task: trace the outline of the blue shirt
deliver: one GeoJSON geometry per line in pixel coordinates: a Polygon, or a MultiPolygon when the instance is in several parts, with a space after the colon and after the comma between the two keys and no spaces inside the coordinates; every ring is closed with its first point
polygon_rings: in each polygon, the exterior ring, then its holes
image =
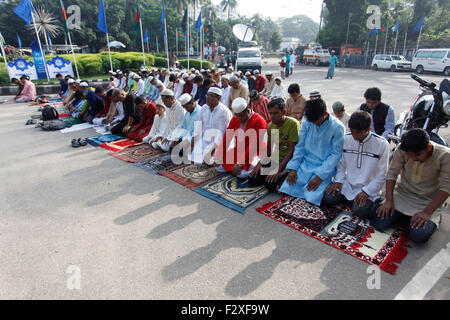
{"type": "Polygon", "coordinates": [[[329,119],[324,122],[320,127],[313,124],[312,122],[306,121],[302,124],[299,135],[299,141],[295,149],[293,157],[286,167],[287,170],[296,170],[298,178],[295,185],[291,186],[285,181],[279,190],[281,192],[297,198],[301,198],[315,205],[320,206],[325,190],[329,186],[336,171],[337,165],[342,158],[344,138],[344,127],[340,121],[329,115],[329,119]],[[315,191],[308,191],[306,188],[311,179],[318,176],[323,181],[315,191]]]}
{"type": "Polygon", "coordinates": [[[337,56],[331,56],[330,59],[330,66],[336,66],[336,65],[338,61],[337,56]]]}
{"type": "Polygon", "coordinates": [[[192,113],[188,112],[185,113],[184,119],[181,132],[179,137],[181,140],[185,140],[191,141],[192,137],[194,134],[194,132],[196,121],[201,121],[200,115],[201,109],[201,107],[197,104],[192,113]]]}

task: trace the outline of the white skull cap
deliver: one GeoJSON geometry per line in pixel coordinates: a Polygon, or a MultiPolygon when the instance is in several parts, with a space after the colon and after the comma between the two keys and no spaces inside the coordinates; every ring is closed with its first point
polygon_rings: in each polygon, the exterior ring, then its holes
{"type": "Polygon", "coordinates": [[[246,100],[240,97],[238,98],[236,98],[232,103],[232,110],[234,114],[238,114],[242,112],[246,109],[248,105],[246,100]]]}

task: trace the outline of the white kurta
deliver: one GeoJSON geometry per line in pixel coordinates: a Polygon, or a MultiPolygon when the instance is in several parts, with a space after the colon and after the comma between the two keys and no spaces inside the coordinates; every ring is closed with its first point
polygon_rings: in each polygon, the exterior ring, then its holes
{"type": "Polygon", "coordinates": [[[171,108],[170,108],[166,106],[166,114],[169,124],[170,134],[167,139],[170,141],[178,141],[184,120],[185,112],[186,112],[184,108],[182,107],[180,102],[176,100],[172,106],[171,108]]]}
{"type": "Polygon", "coordinates": [[[206,155],[214,148],[218,147],[221,143],[224,135],[229,123],[233,116],[233,115],[229,108],[221,103],[211,111],[211,108],[206,104],[202,107],[200,116],[201,126],[197,125],[194,130],[195,144],[194,149],[189,160],[198,163],[203,163],[205,155],[206,155]]]}
{"type": "Polygon", "coordinates": [[[170,134],[169,122],[165,113],[161,116],[155,115],[153,126],[148,136],[143,139],[143,143],[149,143],[153,148],[158,149],[162,149],[167,152],[169,150],[170,144],[163,144],[162,141],[167,138],[170,134]],[[151,141],[159,137],[163,138],[156,142],[151,141]]]}
{"type": "Polygon", "coordinates": [[[382,188],[385,182],[389,160],[389,147],[387,141],[382,137],[370,132],[367,138],[361,143],[355,140],[350,133],[346,134],[344,140],[343,156],[337,167],[337,171],[335,177],[335,182],[342,183],[342,189],[341,193],[350,201],[354,200],[358,194],[363,191],[368,195],[370,200],[374,201],[380,196],[382,188]]]}
{"type": "Polygon", "coordinates": [[[275,85],[269,98],[271,99],[278,98],[285,98],[285,87],[283,84],[279,85],[275,84],[275,85]]]}
{"type": "Polygon", "coordinates": [[[145,84],[145,82],[141,79],[140,79],[137,84],[138,86],[137,91],[136,89],[135,95],[136,97],[140,96],[144,94],[145,84]]]}
{"type": "Polygon", "coordinates": [[[184,89],[185,82],[183,80],[179,80],[179,82],[178,83],[174,83],[174,89],[175,99],[179,99],[183,93],[184,89]]]}
{"type": "Polygon", "coordinates": [[[229,104],[228,103],[231,87],[231,86],[226,87],[228,88],[222,88],[222,92],[221,103],[225,105],[229,104]]]}

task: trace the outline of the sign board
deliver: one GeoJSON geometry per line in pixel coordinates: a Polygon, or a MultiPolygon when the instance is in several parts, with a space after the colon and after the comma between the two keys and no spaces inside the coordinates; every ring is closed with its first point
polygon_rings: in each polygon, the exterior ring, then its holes
{"type": "Polygon", "coordinates": [[[38,79],[46,79],[47,77],[45,66],[45,58],[40,49],[39,44],[37,40],[34,40],[31,44],[30,46],[32,51],[33,59],[34,59],[35,67],[38,79]]]}
{"type": "MultiPolygon", "coordinates": [[[[35,80],[39,79],[34,62],[25,60],[24,58],[16,58],[13,62],[9,62],[7,65],[10,79],[15,78],[20,79],[21,76],[26,75],[30,77],[30,80],[35,80]]],[[[58,56],[57,56],[47,61],[47,67],[49,72],[50,78],[56,78],[56,74],[60,73],[64,76],[69,75],[74,76],[72,65],[71,61],[58,56]]],[[[43,78],[46,79],[46,76],[43,78]]],[[[45,76],[45,70],[44,73],[45,76]]]]}

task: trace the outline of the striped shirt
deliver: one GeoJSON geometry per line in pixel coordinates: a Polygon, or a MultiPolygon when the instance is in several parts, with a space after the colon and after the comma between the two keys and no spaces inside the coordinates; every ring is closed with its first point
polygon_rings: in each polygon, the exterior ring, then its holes
{"type": "Polygon", "coordinates": [[[270,100],[264,96],[260,96],[260,97],[259,101],[255,102],[256,101],[251,101],[251,106],[252,110],[262,116],[266,122],[266,123],[270,123],[271,122],[271,118],[267,107],[270,102],[270,100]]]}

